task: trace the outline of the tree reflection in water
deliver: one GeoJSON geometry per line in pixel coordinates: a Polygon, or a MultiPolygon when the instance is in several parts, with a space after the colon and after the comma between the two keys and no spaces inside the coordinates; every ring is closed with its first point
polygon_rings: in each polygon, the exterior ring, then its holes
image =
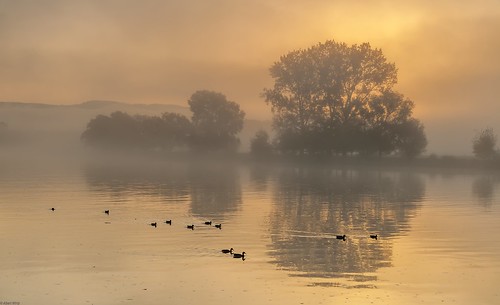
{"type": "Polygon", "coordinates": [[[229,164],[218,163],[212,164],[201,164],[190,167],[190,182],[191,210],[192,214],[198,217],[209,219],[213,219],[217,221],[222,221],[221,217],[226,213],[236,210],[242,201],[241,186],[239,178],[239,174],[237,166],[229,164]]]}
{"type": "Polygon", "coordinates": [[[112,197],[113,202],[117,203],[129,200],[132,196],[137,196],[159,198],[167,203],[191,201],[190,211],[193,216],[205,219],[212,219],[216,221],[222,221],[226,213],[236,210],[242,201],[241,187],[237,165],[218,162],[211,163],[197,162],[162,162],[158,164],[144,162],[138,165],[130,164],[110,164],[106,165],[98,164],[90,164],[85,167],[85,174],[87,182],[91,190],[97,193],[112,197]]]}
{"type": "Polygon", "coordinates": [[[84,171],[87,182],[91,190],[98,194],[111,196],[114,202],[128,201],[131,196],[159,197],[169,201],[175,198],[180,201],[186,200],[189,195],[189,177],[185,164],[165,163],[160,165],[152,163],[146,163],[136,164],[132,162],[125,165],[121,163],[113,164],[90,163],[84,167],[84,171]]]}
{"type": "Polygon", "coordinates": [[[496,184],[500,181],[500,177],[497,175],[482,175],[474,180],[472,184],[472,192],[478,200],[479,204],[486,208],[488,208],[492,205],[494,196],[494,192],[496,184]]]}
{"type": "Polygon", "coordinates": [[[270,253],[278,267],[291,271],[296,276],[327,278],[346,278],[358,282],[372,281],[376,279],[374,273],[378,268],[391,266],[392,246],[390,239],[409,230],[409,221],[415,214],[425,191],[424,183],[418,176],[405,172],[396,173],[358,170],[283,169],[279,174],[274,192],[274,210],[271,216],[271,238],[270,253]],[[347,234],[347,241],[337,240],[335,234],[347,234]],[[380,238],[376,240],[369,238],[370,233],[378,234],[380,238]]]}

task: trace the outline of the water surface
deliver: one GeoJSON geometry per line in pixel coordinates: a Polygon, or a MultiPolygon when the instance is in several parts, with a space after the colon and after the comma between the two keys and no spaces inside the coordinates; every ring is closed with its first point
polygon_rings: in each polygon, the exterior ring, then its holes
{"type": "Polygon", "coordinates": [[[497,304],[500,300],[497,285],[500,279],[500,239],[499,176],[488,173],[425,172],[406,169],[395,170],[330,168],[317,167],[158,162],[147,165],[131,162],[125,166],[113,164],[24,162],[20,164],[2,160],[0,176],[0,301],[15,301],[27,304],[261,304],[497,304]],[[230,247],[248,253],[245,260],[231,258],[219,250],[230,247]],[[223,226],[221,230],[203,223],[210,220],[223,226]],[[347,235],[346,241],[338,240],[335,235],[347,235]],[[195,230],[186,229],[187,224],[195,224],[195,230]],[[369,234],[378,234],[378,240],[370,239],[369,234]],[[172,218],[172,226],[163,222],[172,218]]]}

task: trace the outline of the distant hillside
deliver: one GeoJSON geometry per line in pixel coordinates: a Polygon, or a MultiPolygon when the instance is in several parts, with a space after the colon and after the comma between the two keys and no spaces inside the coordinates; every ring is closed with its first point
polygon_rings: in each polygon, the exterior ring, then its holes
{"type": "Polygon", "coordinates": [[[123,111],[128,112],[137,111],[141,114],[145,114],[151,112],[173,112],[185,114],[189,114],[189,109],[183,106],[168,104],[132,104],[115,101],[107,101],[94,100],[88,101],[79,104],[61,105],[39,103],[11,102],[0,102],[0,111],[7,111],[17,109],[74,109],[89,110],[112,111],[123,111]]]}
{"type": "Polygon", "coordinates": [[[133,114],[136,112],[139,114],[157,114],[166,112],[170,112],[179,113],[189,116],[190,114],[188,107],[181,106],[169,104],[129,104],[121,102],[113,101],[88,101],[83,103],[69,106],[70,107],[85,109],[105,109],[115,111],[111,109],[119,110],[133,114]]]}
{"type": "Polygon", "coordinates": [[[100,114],[109,114],[115,111],[122,111],[131,114],[158,115],[165,112],[174,112],[189,115],[189,108],[175,105],[151,104],[130,104],[113,101],[89,101],[80,104],[66,105],[55,105],[36,103],[4,102],[0,102],[0,121],[6,122],[11,130],[30,130],[75,131],[82,132],[86,126],[90,119],[100,114]]]}

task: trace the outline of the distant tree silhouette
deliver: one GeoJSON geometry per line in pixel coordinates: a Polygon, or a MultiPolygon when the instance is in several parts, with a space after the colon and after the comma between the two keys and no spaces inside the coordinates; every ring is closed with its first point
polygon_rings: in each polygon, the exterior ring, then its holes
{"type": "Polygon", "coordinates": [[[137,115],[133,118],[137,121],[136,122],[139,133],[139,138],[135,144],[145,149],[154,149],[163,148],[162,130],[163,122],[160,117],[154,116],[137,115]]]}
{"type": "Polygon", "coordinates": [[[251,140],[250,147],[251,154],[257,157],[265,157],[271,155],[272,153],[273,148],[271,143],[270,142],[270,138],[267,132],[263,130],[260,130],[256,132],[255,137],[251,140]]]}
{"type": "Polygon", "coordinates": [[[226,96],[220,93],[206,90],[202,90],[194,93],[189,100],[188,103],[192,112],[192,120],[193,128],[192,145],[196,150],[205,151],[235,151],[239,144],[239,140],[236,135],[242,130],[245,113],[242,111],[237,103],[227,100],[226,96]]]}
{"type": "Polygon", "coordinates": [[[427,145],[427,139],[424,131],[424,127],[419,120],[412,118],[396,126],[396,135],[397,139],[396,148],[401,155],[405,157],[413,158],[422,153],[427,145]]]}
{"type": "Polygon", "coordinates": [[[161,117],[162,121],[162,147],[167,148],[170,150],[176,148],[183,148],[188,145],[190,140],[193,133],[193,126],[189,119],[183,115],[175,113],[163,113],[161,117]]]}
{"type": "Polygon", "coordinates": [[[169,113],[164,113],[161,117],[140,115],[134,116],[121,112],[114,112],[110,116],[100,115],[90,121],[87,126],[81,137],[84,142],[92,146],[103,148],[136,149],[159,149],[169,151],[173,149],[186,146],[192,129],[191,124],[187,118],[179,114],[169,113]]]}
{"type": "Polygon", "coordinates": [[[474,137],[473,142],[473,152],[476,157],[482,159],[490,159],[494,157],[496,153],[495,149],[497,141],[497,137],[496,136],[491,128],[487,128],[482,130],[474,137]]]}
{"type": "Polygon", "coordinates": [[[328,41],[306,49],[293,51],[283,56],[271,66],[270,72],[275,81],[272,89],[264,89],[263,96],[273,112],[273,124],[277,134],[278,148],[283,152],[315,154],[321,152],[346,154],[351,152],[364,153],[391,153],[399,150],[397,132],[402,124],[409,124],[414,103],[392,90],[397,81],[397,71],[394,64],[388,62],[380,49],[374,49],[367,43],[351,46],[333,41],[328,41]]]}
{"type": "Polygon", "coordinates": [[[223,94],[211,91],[202,90],[194,93],[188,101],[192,114],[192,121],[182,115],[175,113],[165,113],[160,116],[132,115],[118,111],[108,116],[104,115],[98,115],[89,122],[86,129],[81,136],[82,141],[91,146],[102,148],[153,150],[171,151],[177,149],[185,149],[189,148],[201,151],[235,151],[240,143],[237,135],[242,129],[245,114],[235,102],[228,101],[223,94]]]}
{"type": "Polygon", "coordinates": [[[88,123],[87,128],[83,133],[81,137],[84,142],[92,146],[108,148],[126,148],[138,146],[141,137],[141,133],[138,121],[133,117],[126,113],[117,111],[108,116],[104,115],[99,115],[88,123]]]}

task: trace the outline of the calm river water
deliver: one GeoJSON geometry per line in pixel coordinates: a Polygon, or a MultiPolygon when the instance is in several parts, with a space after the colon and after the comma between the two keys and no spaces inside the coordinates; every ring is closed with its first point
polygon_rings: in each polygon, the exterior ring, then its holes
{"type": "Polygon", "coordinates": [[[500,304],[500,176],[486,173],[471,174],[455,172],[305,167],[192,163],[161,163],[145,165],[97,165],[86,162],[67,164],[31,161],[20,164],[2,160],[0,164],[0,302],[18,302],[23,305],[36,304],[330,304],[500,304]],[[233,247],[237,253],[246,251],[245,260],[233,258],[220,250],[233,247]],[[345,241],[335,238],[343,233],[347,236],[345,241]],[[370,238],[369,234],[378,234],[378,240],[370,238]],[[191,224],[196,225],[194,230],[186,229],[191,224]],[[222,229],[215,228],[213,224],[222,224],[222,229]],[[164,223],[171,218],[172,225],[164,223]]]}

